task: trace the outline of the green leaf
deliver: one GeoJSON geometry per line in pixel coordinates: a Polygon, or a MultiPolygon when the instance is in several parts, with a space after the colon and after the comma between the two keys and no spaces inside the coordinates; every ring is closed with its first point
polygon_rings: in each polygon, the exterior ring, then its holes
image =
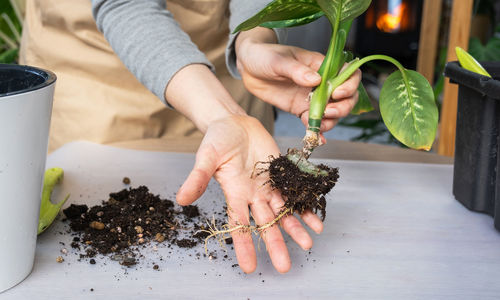
{"type": "Polygon", "coordinates": [[[478,61],[463,49],[459,47],[455,48],[458,60],[462,68],[463,68],[470,71],[484,76],[491,77],[491,76],[481,65],[478,61]]]}
{"type": "Polygon", "coordinates": [[[319,5],[332,24],[335,24],[337,16],[340,9],[340,22],[354,19],[360,15],[367,10],[371,3],[371,0],[315,0],[319,5]]]}
{"type": "MultiPolygon", "coordinates": [[[[11,5],[10,1],[6,0],[2,0],[1,2],[0,0],[0,14],[5,13],[6,13],[8,17],[13,21],[14,26],[19,33],[22,31],[21,20],[18,20],[18,19],[12,6],[11,5]]],[[[0,18],[0,31],[1,31],[9,37],[14,40],[16,39],[15,35],[10,28],[3,18],[0,18]]],[[[0,44],[4,43],[2,39],[0,39],[0,44]]]]}
{"type": "Polygon", "coordinates": [[[19,49],[9,49],[11,50],[7,50],[2,53],[0,53],[0,63],[11,64],[11,63],[15,63],[18,56],[18,53],[19,49]]]}
{"type": "Polygon", "coordinates": [[[268,28],[285,28],[298,26],[307,24],[314,21],[323,16],[325,14],[321,11],[318,13],[301,18],[288,20],[278,21],[271,21],[260,24],[260,26],[268,28]]]}
{"type": "Polygon", "coordinates": [[[358,90],[358,94],[359,96],[358,101],[353,109],[352,108],[351,114],[356,115],[371,111],[374,109],[372,105],[368,94],[362,83],[360,83],[357,90],[358,90]]]}
{"type": "MultiPolygon", "coordinates": [[[[275,0],[269,4],[263,9],[255,15],[249,19],[237,26],[233,33],[248,30],[267,22],[284,21],[288,21],[291,26],[295,26],[295,20],[300,19],[298,22],[304,21],[304,19],[313,18],[313,16],[321,12],[321,9],[314,0],[275,0]]],[[[280,25],[286,24],[284,23],[280,25]]]]}
{"type": "Polygon", "coordinates": [[[427,80],[420,73],[410,70],[399,71],[396,71],[387,78],[382,88],[379,101],[381,114],[385,123],[392,135],[405,145],[411,148],[422,150],[429,150],[434,142],[438,121],[438,111],[434,99],[433,91],[427,80]]]}
{"type": "Polygon", "coordinates": [[[52,223],[58,214],[62,205],[66,202],[69,197],[69,193],[65,198],[65,199],[54,205],[51,201],[51,195],[55,185],[61,181],[63,177],[64,173],[61,168],[52,168],[45,171],[44,181],[41,204],[38,228],[38,234],[39,234],[46,230],[52,223]]]}

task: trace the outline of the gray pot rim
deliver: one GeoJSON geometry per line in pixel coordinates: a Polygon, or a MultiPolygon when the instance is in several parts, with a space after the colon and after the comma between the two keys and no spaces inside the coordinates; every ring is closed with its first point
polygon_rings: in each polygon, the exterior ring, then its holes
{"type": "Polygon", "coordinates": [[[40,89],[44,88],[53,84],[56,82],[57,76],[53,72],[40,68],[29,66],[24,65],[6,64],[0,64],[0,72],[9,71],[30,73],[42,78],[45,80],[41,83],[27,88],[4,93],[0,93],[0,98],[14,95],[28,93],[40,89]]]}

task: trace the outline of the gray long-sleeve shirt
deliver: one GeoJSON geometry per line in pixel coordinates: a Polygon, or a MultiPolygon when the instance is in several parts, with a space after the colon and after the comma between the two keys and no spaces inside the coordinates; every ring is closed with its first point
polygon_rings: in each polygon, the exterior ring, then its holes
{"type": "MultiPolygon", "coordinates": [[[[208,66],[214,71],[212,64],[191,40],[189,36],[184,32],[168,10],[165,0],[92,0],[93,14],[99,29],[103,33],[113,49],[129,70],[150,90],[158,97],[166,102],[164,91],[168,83],[178,70],[189,64],[200,63],[208,66]]],[[[253,15],[267,5],[271,0],[231,0],[229,8],[230,12],[229,28],[231,32],[242,22],[253,15]]],[[[226,63],[231,74],[235,77],[239,76],[235,63],[234,44],[235,35],[230,34],[226,55],[226,63]]],[[[284,39],[284,31],[278,30],[277,35],[280,42],[284,39]]]]}

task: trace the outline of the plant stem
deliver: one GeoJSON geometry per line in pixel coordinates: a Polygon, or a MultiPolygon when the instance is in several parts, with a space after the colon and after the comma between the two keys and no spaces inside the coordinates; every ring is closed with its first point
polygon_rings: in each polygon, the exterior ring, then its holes
{"type": "Polygon", "coordinates": [[[286,157],[287,157],[287,159],[294,163],[302,172],[310,174],[316,177],[319,176],[328,176],[328,172],[325,170],[320,169],[320,168],[313,164],[309,162],[302,151],[298,151],[294,149],[290,149],[288,153],[286,157]]]}
{"type": "Polygon", "coordinates": [[[339,9],[335,24],[332,28],[332,35],[327,54],[320,68],[319,72],[322,77],[322,81],[312,94],[310,104],[308,126],[306,133],[303,139],[304,146],[302,151],[307,159],[315,148],[320,145],[320,140],[319,136],[321,123],[325,108],[331,95],[328,91],[328,80],[337,75],[345,61],[345,57],[343,51],[348,33],[352,24],[352,20],[340,23],[340,11],[339,9]]]}
{"type": "Polygon", "coordinates": [[[398,61],[391,57],[384,55],[371,55],[361,59],[357,59],[352,61],[344,71],[334,78],[328,80],[328,92],[331,93],[339,86],[343,83],[362,65],[367,62],[374,60],[384,60],[393,63],[401,72],[405,83],[409,83],[407,77],[405,73],[405,69],[398,61]]]}
{"type": "Polygon", "coordinates": [[[308,129],[318,133],[320,128],[321,122],[321,117],[319,118],[313,114],[310,114],[321,109],[316,107],[322,105],[322,99],[327,98],[326,90],[327,81],[333,65],[332,61],[333,61],[337,53],[335,45],[339,43],[336,43],[338,27],[333,27],[332,35],[329,46],[327,54],[320,69],[320,73],[322,77],[321,83],[314,91],[311,98],[310,107],[309,112],[310,112],[308,125],[308,129]]]}

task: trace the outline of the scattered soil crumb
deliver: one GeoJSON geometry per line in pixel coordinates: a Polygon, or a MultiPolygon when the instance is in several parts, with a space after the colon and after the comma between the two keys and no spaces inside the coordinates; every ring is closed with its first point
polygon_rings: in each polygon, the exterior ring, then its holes
{"type": "Polygon", "coordinates": [[[197,241],[190,239],[182,239],[177,241],[177,245],[182,248],[192,248],[197,245],[197,241]]]}
{"type": "Polygon", "coordinates": [[[189,206],[183,206],[182,209],[182,213],[189,218],[192,218],[200,216],[200,214],[197,206],[191,205],[187,205],[189,206]]]}
{"type": "Polygon", "coordinates": [[[124,177],[122,181],[124,184],[129,185],[131,182],[130,178],[128,177],[124,177]]]}

